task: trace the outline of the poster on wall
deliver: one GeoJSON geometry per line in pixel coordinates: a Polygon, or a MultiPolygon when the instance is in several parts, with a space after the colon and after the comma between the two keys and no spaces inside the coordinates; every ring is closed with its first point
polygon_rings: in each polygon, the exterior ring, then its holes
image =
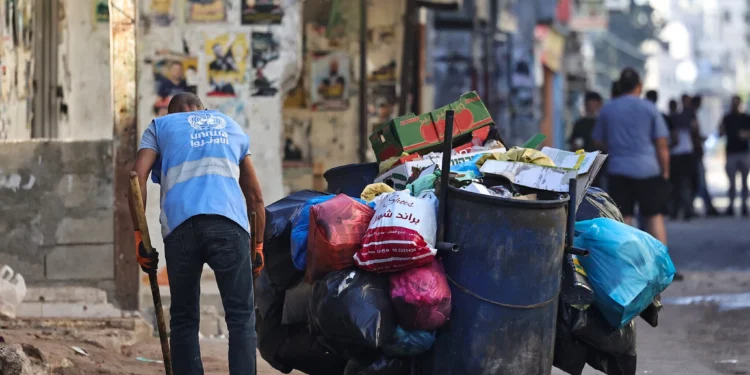
{"type": "Polygon", "coordinates": [[[226,13],[227,5],[226,0],[186,0],[186,22],[199,23],[218,22],[222,22],[226,20],[226,13]]]}
{"type": "Polygon", "coordinates": [[[177,94],[183,92],[188,92],[197,93],[198,69],[198,61],[197,57],[190,56],[169,51],[158,51],[156,57],[156,59],[152,62],[155,86],[157,97],[153,111],[156,116],[162,116],[166,114],[168,104],[172,97],[177,94]]]}
{"type": "Polygon", "coordinates": [[[147,12],[147,16],[153,24],[163,27],[166,27],[172,24],[175,19],[174,8],[174,0],[147,0],[146,6],[147,12]]]}
{"type": "Polygon", "coordinates": [[[269,32],[253,32],[251,45],[252,53],[252,66],[254,70],[252,85],[253,89],[252,96],[273,96],[277,94],[280,74],[280,66],[277,62],[279,58],[279,43],[273,33],[269,32]]]}
{"type": "Polygon", "coordinates": [[[391,60],[391,61],[378,67],[370,73],[368,77],[368,81],[373,82],[396,82],[396,71],[397,65],[396,60],[391,60]]]}
{"type": "Polygon", "coordinates": [[[341,51],[318,51],[312,53],[310,70],[311,80],[311,101],[313,110],[344,110],[348,108],[348,96],[350,81],[349,73],[350,69],[350,63],[348,53],[341,51]]]}
{"type": "Polygon", "coordinates": [[[281,0],[241,0],[241,22],[243,25],[254,24],[266,24],[270,23],[277,24],[281,23],[283,16],[283,11],[281,7],[281,0]]]}
{"type": "Polygon", "coordinates": [[[101,23],[105,23],[109,22],[109,11],[108,0],[94,0],[94,18],[96,22],[101,23]]]}
{"type": "Polygon", "coordinates": [[[232,97],[236,96],[236,90],[239,84],[243,82],[247,65],[248,45],[248,39],[245,34],[237,33],[227,33],[212,39],[205,40],[205,52],[208,63],[207,67],[208,77],[210,88],[207,96],[219,96],[232,97]]]}

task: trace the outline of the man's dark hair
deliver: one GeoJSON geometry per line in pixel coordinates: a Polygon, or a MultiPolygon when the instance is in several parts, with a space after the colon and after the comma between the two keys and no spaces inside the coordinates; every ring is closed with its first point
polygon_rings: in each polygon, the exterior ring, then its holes
{"type": "Polygon", "coordinates": [[[695,95],[697,96],[692,97],[691,102],[692,107],[697,110],[701,105],[702,103],[702,97],[699,95],[695,95]]]}
{"type": "Polygon", "coordinates": [[[677,101],[675,99],[671,99],[668,105],[670,109],[677,109],[678,105],[677,101]]]}
{"type": "Polygon", "coordinates": [[[623,93],[621,89],[621,85],[620,85],[619,81],[614,81],[611,86],[611,90],[610,94],[612,99],[616,98],[622,95],[623,93]]]}
{"type": "Polygon", "coordinates": [[[189,92],[184,92],[176,94],[169,102],[168,109],[169,114],[175,113],[184,112],[186,107],[197,107],[200,109],[204,108],[202,103],[198,97],[194,94],[189,92]]]}
{"type": "Polygon", "coordinates": [[[632,68],[626,68],[622,70],[619,81],[620,87],[622,93],[630,93],[636,89],[641,83],[640,76],[636,70],[632,68]]]}
{"type": "Polygon", "coordinates": [[[585,102],[595,101],[599,101],[600,102],[603,100],[601,95],[598,93],[593,91],[589,91],[587,92],[586,93],[584,99],[585,102]]]}
{"type": "Polygon", "coordinates": [[[658,100],[658,94],[656,90],[649,90],[645,95],[646,99],[650,101],[655,104],[658,100]]]}

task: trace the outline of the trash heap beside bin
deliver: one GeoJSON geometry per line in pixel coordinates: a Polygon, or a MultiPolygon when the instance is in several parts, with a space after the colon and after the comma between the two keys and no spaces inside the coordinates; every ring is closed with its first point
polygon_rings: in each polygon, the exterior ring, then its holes
{"type": "Polygon", "coordinates": [[[268,265],[255,282],[258,342],[261,355],[277,370],[287,373],[294,369],[310,374],[333,375],[423,375],[496,374],[549,375],[553,364],[572,374],[579,373],[587,363],[604,372],[627,374],[635,365],[635,315],[658,319],[658,294],[671,282],[668,253],[639,232],[630,232],[627,258],[598,244],[596,227],[618,232],[626,229],[599,219],[579,223],[576,244],[594,253],[588,260],[565,253],[568,202],[585,204],[588,212],[616,218],[618,213],[599,191],[595,196],[585,194],[607,156],[597,153],[569,152],[541,146],[544,136],[535,136],[522,146],[510,147],[498,136],[498,128],[474,91],[437,110],[422,115],[408,114],[376,127],[369,138],[379,162],[336,167],[325,173],[329,192],[300,191],[267,206],[265,240],[268,265]],[[447,110],[455,111],[453,143],[449,147],[450,171],[442,171],[440,146],[450,134],[445,135],[447,110]],[[648,285],[622,293],[614,292],[614,283],[636,282],[648,285]],[[612,265],[630,265],[634,272],[608,276],[612,265]],[[576,196],[568,197],[571,179],[582,188],[576,196]],[[636,270],[653,270],[647,278],[635,279],[636,270]],[[646,266],[627,261],[646,254],[646,266]]]}

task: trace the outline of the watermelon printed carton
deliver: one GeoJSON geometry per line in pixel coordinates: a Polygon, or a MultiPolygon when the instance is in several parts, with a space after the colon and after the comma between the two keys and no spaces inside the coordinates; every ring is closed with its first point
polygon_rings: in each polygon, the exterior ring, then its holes
{"type": "MultiPolygon", "coordinates": [[[[492,119],[487,109],[476,92],[471,92],[462,95],[457,101],[433,111],[418,116],[412,113],[392,119],[376,128],[370,136],[370,141],[379,162],[394,156],[400,155],[404,152],[411,153],[426,150],[441,143],[444,139],[445,123],[445,114],[448,109],[454,110],[454,138],[470,133],[493,123],[492,119]]],[[[488,131],[487,127],[482,131],[488,131]]]]}

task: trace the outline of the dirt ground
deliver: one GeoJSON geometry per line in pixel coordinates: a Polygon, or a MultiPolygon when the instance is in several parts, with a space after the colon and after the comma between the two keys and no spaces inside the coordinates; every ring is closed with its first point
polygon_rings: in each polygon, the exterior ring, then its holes
{"type": "MultiPolygon", "coordinates": [[[[132,374],[159,375],[164,373],[163,365],[159,363],[144,362],[135,359],[139,357],[154,360],[161,360],[161,352],[159,340],[146,332],[137,332],[133,330],[112,328],[71,327],[65,324],[58,326],[50,323],[44,327],[22,324],[3,325],[0,321],[0,335],[6,344],[30,344],[40,350],[53,375],[90,375],[97,374],[120,375],[132,374]],[[79,347],[87,352],[88,356],[81,355],[75,352],[72,346],[79,347]]],[[[228,374],[227,355],[227,340],[206,339],[201,341],[203,363],[206,374],[228,374]]],[[[258,356],[258,375],[282,374],[273,369],[258,356]]]]}

